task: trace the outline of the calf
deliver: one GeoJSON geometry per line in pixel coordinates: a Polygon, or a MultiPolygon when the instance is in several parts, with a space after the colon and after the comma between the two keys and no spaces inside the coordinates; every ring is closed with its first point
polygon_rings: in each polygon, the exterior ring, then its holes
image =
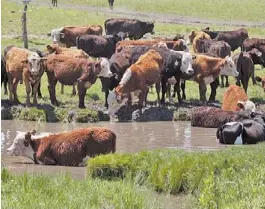
{"type": "Polygon", "coordinates": [[[219,108],[202,106],[200,107],[193,107],[191,113],[191,126],[209,128],[217,128],[223,125],[228,122],[242,121],[244,119],[248,119],[252,117],[248,113],[242,112],[229,111],[223,110],[219,108]]]}
{"type": "Polygon", "coordinates": [[[116,47],[116,43],[121,40],[121,37],[120,36],[115,34],[115,35],[100,36],[92,35],[85,35],[77,37],[76,41],[78,50],[79,49],[81,49],[91,56],[96,57],[104,57],[109,58],[115,53],[116,47]]]}
{"type": "MultiPolygon", "coordinates": [[[[51,44],[53,45],[47,45],[47,49],[49,53],[50,54],[54,53],[55,54],[60,54],[74,57],[75,58],[89,58],[89,55],[87,54],[82,50],[69,48],[61,47],[60,46],[56,44],[51,44]]],[[[76,95],[75,83],[73,86],[72,95],[76,95]]],[[[61,94],[64,94],[64,86],[62,83],[61,88],[61,94]]]]}
{"type": "Polygon", "coordinates": [[[142,38],[144,34],[149,33],[154,33],[154,23],[152,22],[146,22],[135,19],[119,18],[112,18],[107,20],[106,20],[104,24],[105,28],[105,31],[107,35],[114,35],[120,32],[128,33],[131,40],[132,39],[138,39],[142,38]]]}
{"type": "Polygon", "coordinates": [[[22,132],[18,133],[13,143],[7,150],[8,154],[18,156],[24,156],[31,159],[37,164],[51,165],[72,166],[83,166],[86,162],[87,157],[94,157],[101,154],[115,153],[116,149],[116,134],[112,131],[108,129],[104,128],[82,128],[84,129],[79,129],[68,132],[64,132],[56,134],[51,134],[44,136],[39,136],[35,134],[35,131],[31,132],[22,132]]]}
{"type": "Polygon", "coordinates": [[[77,83],[79,99],[79,108],[85,108],[84,102],[84,98],[86,94],[87,89],[91,87],[96,81],[98,76],[108,77],[112,76],[109,65],[108,61],[104,58],[96,62],[90,61],[84,58],[74,58],[70,56],[60,55],[49,55],[47,58],[46,69],[48,80],[49,85],[48,87],[50,95],[51,103],[54,105],[59,106],[58,102],[56,98],[55,90],[57,81],[65,85],[73,85],[76,81],[77,83]]]}
{"type": "MultiPolygon", "coordinates": [[[[239,86],[241,86],[241,82],[246,93],[247,93],[249,79],[252,77],[252,81],[254,86],[256,83],[254,76],[254,63],[253,63],[251,54],[248,52],[240,52],[233,55],[233,60],[235,63],[237,67],[237,71],[239,72],[239,77],[238,75],[236,84],[239,86]]],[[[261,57],[261,52],[260,55],[261,57]]]]}
{"type": "Polygon", "coordinates": [[[143,106],[144,101],[146,104],[146,99],[148,91],[148,87],[156,83],[158,99],[159,99],[159,95],[158,86],[160,82],[161,70],[163,62],[162,58],[159,53],[153,50],[149,50],[149,51],[140,57],[138,61],[127,69],[122,78],[119,84],[109,95],[107,100],[109,107],[108,109],[109,115],[113,116],[119,109],[128,99],[128,94],[135,92],[141,92],[139,99],[139,107],[143,106]]]}
{"type": "Polygon", "coordinates": [[[230,122],[218,127],[216,134],[217,138],[221,144],[255,144],[257,143],[265,140],[265,126],[264,122],[263,124],[254,120],[251,120],[247,119],[249,120],[244,120],[241,122],[230,122]]]}
{"type": "Polygon", "coordinates": [[[257,82],[261,82],[262,87],[264,90],[265,93],[265,76],[262,78],[257,76],[256,78],[255,76],[255,78],[257,82]]]}
{"type": "Polygon", "coordinates": [[[188,76],[184,74],[182,75],[182,79],[188,80],[192,80],[198,83],[199,84],[200,100],[204,102],[206,101],[206,92],[207,90],[206,85],[209,84],[211,85],[211,89],[212,91],[209,100],[215,101],[216,91],[218,85],[214,82],[219,75],[224,75],[236,77],[240,74],[236,71],[236,67],[234,62],[231,57],[219,58],[210,57],[205,55],[201,55],[197,54],[195,59],[192,65],[192,67],[194,70],[194,75],[192,76],[188,76]]]}
{"type": "Polygon", "coordinates": [[[68,48],[74,46],[76,46],[76,39],[78,36],[87,35],[102,35],[102,31],[103,31],[102,27],[99,25],[91,25],[89,26],[70,26],[58,28],[52,30],[51,33],[47,34],[47,35],[52,37],[52,40],[54,44],[57,44],[65,46],[68,48]]]}
{"type": "Polygon", "coordinates": [[[10,101],[14,101],[16,103],[20,103],[17,96],[17,88],[18,82],[24,80],[26,88],[27,97],[26,101],[26,105],[29,107],[30,103],[31,83],[33,86],[33,104],[37,106],[37,101],[36,94],[41,78],[44,72],[44,68],[41,62],[47,58],[42,58],[35,52],[25,49],[13,47],[8,50],[5,56],[6,64],[6,68],[8,79],[9,93],[9,97],[10,101]]]}
{"type": "Polygon", "coordinates": [[[7,89],[8,79],[6,69],[6,65],[4,56],[1,56],[1,87],[4,82],[4,94],[7,95],[8,93],[7,94],[7,89]]]}
{"type": "Polygon", "coordinates": [[[199,47],[198,46],[198,41],[202,39],[210,39],[210,37],[207,33],[200,31],[192,31],[189,35],[188,43],[186,44],[192,43],[193,49],[195,53],[197,52],[199,51],[197,51],[199,47]]]}

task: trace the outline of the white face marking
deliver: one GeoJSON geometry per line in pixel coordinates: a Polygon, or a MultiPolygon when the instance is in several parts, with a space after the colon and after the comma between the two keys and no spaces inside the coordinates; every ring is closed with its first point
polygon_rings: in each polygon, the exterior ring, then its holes
{"type": "Polygon", "coordinates": [[[116,94],[114,90],[110,92],[107,99],[108,105],[109,106],[108,109],[108,114],[113,117],[114,117],[116,112],[127,102],[128,98],[123,99],[123,100],[120,105],[119,103],[118,103],[116,98],[116,94]]]}
{"type": "Polygon", "coordinates": [[[130,68],[128,68],[124,74],[119,84],[119,85],[124,86],[130,79],[132,75],[132,72],[130,68]]]}
{"type": "Polygon", "coordinates": [[[206,85],[212,83],[214,81],[213,76],[209,76],[204,78],[204,82],[206,85]]]}
{"type": "Polygon", "coordinates": [[[57,43],[60,42],[60,34],[63,29],[63,27],[61,28],[54,29],[51,31],[51,35],[53,43],[57,43]]]}
{"type": "Polygon", "coordinates": [[[234,62],[231,57],[227,56],[223,59],[225,59],[225,63],[223,67],[221,68],[220,75],[223,75],[236,77],[240,74],[237,71],[236,66],[234,62]]]}
{"type": "Polygon", "coordinates": [[[101,65],[101,70],[98,76],[100,77],[104,77],[109,78],[113,75],[110,69],[110,65],[107,59],[108,58],[101,58],[100,67],[101,65]]]}
{"type": "Polygon", "coordinates": [[[192,67],[192,57],[191,53],[182,51],[177,51],[177,52],[173,50],[169,50],[172,52],[173,52],[177,53],[182,54],[181,66],[180,70],[182,70],[180,71],[189,75],[192,75],[194,73],[194,69],[192,67]]]}
{"type": "Polygon", "coordinates": [[[33,52],[32,53],[32,54],[28,56],[28,61],[30,66],[29,70],[32,75],[38,75],[40,70],[40,65],[41,59],[37,53],[33,52]]]}

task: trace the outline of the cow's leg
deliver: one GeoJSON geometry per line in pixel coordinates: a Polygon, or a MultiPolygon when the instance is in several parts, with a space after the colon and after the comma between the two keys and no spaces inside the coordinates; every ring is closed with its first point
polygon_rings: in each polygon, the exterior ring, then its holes
{"type": "Polygon", "coordinates": [[[26,106],[28,106],[29,108],[30,104],[30,98],[31,88],[31,84],[27,81],[25,81],[26,93],[27,94],[26,97],[26,106]]]}
{"type": "Polygon", "coordinates": [[[224,88],[224,77],[225,76],[221,75],[221,83],[220,87],[223,88],[224,88]]]}
{"type": "Polygon", "coordinates": [[[65,85],[61,84],[61,94],[64,94],[64,86],[65,85]]]}
{"type": "Polygon", "coordinates": [[[141,90],[141,93],[139,95],[139,100],[138,104],[139,108],[142,108],[144,104],[144,101],[146,97],[147,92],[148,94],[148,89],[149,88],[145,87],[141,90]]]}
{"type": "Polygon", "coordinates": [[[8,80],[7,75],[5,75],[4,79],[3,83],[4,81],[4,94],[7,95],[8,94],[7,90],[8,80]]]}
{"type": "Polygon", "coordinates": [[[32,90],[33,94],[33,105],[36,106],[37,106],[37,97],[36,99],[37,92],[39,88],[40,84],[40,80],[36,81],[36,82],[33,86],[32,90]]]}
{"type": "Polygon", "coordinates": [[[181,82],[182,98],[182,100],[186,100],[185,87],[185,85],[186,81],[184,80],[179,81],[181,82]]]}
{"type": "Polygon", "coordinates": [[[41,87],[41,80],[38,86],[38,98],[42,98],[41,87]]]}
{"type": "Polygon", "coordinates": [[[169,83],[167,83],[167,92],[169,99],[169,103],[173,103],[173,100],[171,92],[171,84],[169,83]]]}
{"type": "Polygon", "coordinates": [[[57,8],[57,0],[55,0],[56,6],[57,8]]]}
{"type": "Polygon", "coordinates": [[[163,76],[161,79],[162,89],[162,93],[161,104],[164,105],[165,103],[165,95],[167,91],[167,79],[163,76]]]}
{"type": "Polygon", "coordinates": [[[85,108],[84,100],[86,93],[87,89],[85,87],[85,83],[81,81],[79,82],[78,82],[77,86],[78,90],[79,100],[79,108],[85,108]]]}
{"type": "Polygon", "coordinates": [[[57,80],[54,76],[53,73],[51,73],[47,72],[48,80],[48,89],[50,96],[51,103],[56,106],[59,106],[59,104],[56,98],[56,88],[57,80]]]}
{"type": "Polygon", "coordinates": [[[11,75],[8,75],[8,83],[9,95],[9,99],[10,101],[14,101],[13,95],[14,97],[13,90],[13,83],[11,75]]]}
{"type": "Polygon", "coordinates": [[[215,79],[215,82],[214,80],[211,84],[210,82],[211,89],[211,93],[209,99],[209,101],[215,101],[216,95],[216,90],[218,87],[219,83],[219,79],[215,79]]]}
{"type": "Polygon", "coordinates": [[[175,89],[173,90],[176,90],[179,104],[183,103],[182,102],[181,94],[180,89],[180,77],[179,76],[175,76],[176,83],[174,87],[175,89]]]}
{"type": "Polygon", "coordinates": [[[106,90],[105,93],[105,107],[108,108],[108,104],[107,99],[109,94],[109,90],[106,90]]]}
{"type": "Polygon", "coordinates": [[[76,95],[76,91],[75,84],[73,84],[72,96],[75,96],[76,95]]]}
{"type": "Polygon", "coordinates": [[[160,90],[161,86],[160,83],[161,83],[159,80],[158,83],[157,81],[155,85],[157,96],[157,105],[161,106],[160,105],[160,90]]]}
{"type": "Polygon", "coordinates": [[[254,69],[253,72],[251,76],[253,85],[256,85],[257,84],[254,73],[254,69]]]}
{"type": "Polygon", "coordinates": [[[225,76],[226,82],[225,87],[229,87],[229,85],[228,76],[225,76]]]}
{"type": "Polygon", "coordinates": [[[17,85],[18,87],[19,80],[15,79],[14,78],[13,84],[13,88],[14,102],[17,104],[21,104],[19,100],[18,101],[17,90],[17,85]]]}
{"type": "Polygon", "coordinates": [[[205,83],[199,83],[199,89],[200,97],[200,101],[205,102],[206,102],[206,93],[207,89],[205,83]]]}

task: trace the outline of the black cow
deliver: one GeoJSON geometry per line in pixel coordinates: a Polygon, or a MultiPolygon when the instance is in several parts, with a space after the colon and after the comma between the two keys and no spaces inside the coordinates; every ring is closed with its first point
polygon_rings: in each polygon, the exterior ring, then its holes
{"type": "Polygon", "coordinates": [[[4,94],[7,95],[8,93],[7,94],[7,89],[8,79],[6,71],[6,66],[4,56],[1,56],[1,87],[4,82],[4,94]]]}
{"type": "Polygon", "coordinates": [[[108,0],[109,4],[109,7],[112,11],[113,9],[114,0],[108,0]]]}
{"type": "Polygon", "coordinates": [[[257,120],[247,119],[240,122],[230,122],[225,124],[218,128],[216,134],[218,140],[219,138],[219,142],[223,144],[255,144],[261,141],[265,141],[265,124],[261,122],[263,121],[257,120]]]}
{"type": "Polygon", "coordinates": [[[117,32],[121,32],[128,33],[130,39],[138,39],[142,38],[144,34],[149,33],[154,33],[154,23],[152,22],[145,22],[138,20],[134,19],[120,18],[113,18],[105,21],[104,26],[105,24],[105,30],[107,35],[113,35],[119,33],[117,32]]]}
{"type": "Polygon", "coordinates": [[[121,41],[121,35],[114,34],[116,35],[107,35],[103,36],[91,35],[86,35],[80,36],[76,38],[77,48],[80,49],[81,49],[86,52],[89,56],[98,57],[104,57],[109,58],[115,53],[116,47],[117,42],[121,41]]]}

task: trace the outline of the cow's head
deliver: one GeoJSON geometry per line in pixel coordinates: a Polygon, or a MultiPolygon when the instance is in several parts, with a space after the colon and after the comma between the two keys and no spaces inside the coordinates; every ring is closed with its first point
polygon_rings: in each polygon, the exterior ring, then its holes
{"type": "Polygon", "coordinates": [[[154,27],[154,23],[156,22],[152,21],[154,22],[145,22],[141,23],[146,26],[143,27],[146,29],[144,29],[147,34],[148,32],[152,34],[155,34],[154,27]]]}
{"type": "Polygon", "coordinates": [[[192,53],[180,51],[175,52],[178,53],[182,54],[182,56],[180,68],[181,72],[186,74],[188,75],[192,75],[194,73],[194,69],[192,67],[192,63],[193,59],[196,59],[196,56],[191,54],[192,53]]]}
{"type": "Polygon", "coordinates": [[[62,33],[63,27],[61,28],[57,28],[52,30],[51,32],[51,36],[53,43],[60,43],[60,41],[63,37],[64,39],[64,33],[62,33]]]}
{"type": "Polygon", "coordinates": [[[114,117],[116,112],[124,105],[125,105],[128,100],[128,98],[124,95],[118,93],[117,89],[114,89],[114,90],[110,92],[107,99],[108,105],[108,114],[112,117],[114,117]]]}
{"type": "Polygon", "coordinates": [[[35,158],[33,157],[34,151],[31,145],[32,137],[32,135],[35,135],[36,131],[34,130],[31,132],[25,132],[17,131],[17,134],[14,140],[12,145],[7,149],[7,153],[12,156],[24,156],[29,158],[33,160],[35,158]]]}
{"type": "Polygon", "coordinates": [[[265,61],[263,56],[262,55],[262,51],[261,53],[258,49],[254,48],[252,50],[248,52],[250,54],[252,59],[255,64],[260,64],[264,66],[265,66],[265,61]]]}
{"type": "Polygon", "coordinates": [[[256,78],[255,76],[255,80],[258,82],[261,82],[262,87],[264,90],[265,93],[265,76],[262,78],[258,76],[256,78]]]}
{"type": "Polygon", "coordinates": [[[107,58],[100,58],[95,64],[95,69],[97,73],[98,77],[105,77],[109,78],[113,75],[111,71],[110,70],[110,65],[107,58]]]}
{"type": "Polygon", "coordinates": [[[231,57],[227,56],[223,59],[223,63],[221,67],[220,74],[220,75],[231,76],[236,77],[240,74],[238,72],[235,64],[231,57]]]}
{"type": "Polygon", "coordinates": [[[189,52],[189,49],[187,44],[185,40],[183,39],[179,39],[180,45],[180,49],[181,47],[182,51],[189,52]]]}
{"type": "Polygon", "coordinates": [[[23,63],[29,65],[29,71],[31,75],[39,75],[39,74],[41,70],[41,62],[47,59],[46,58],[46,57],[41,58],[36,52],[32,52],[28,57],[27,59],[23,59],[22,62],[23,63]]]}

